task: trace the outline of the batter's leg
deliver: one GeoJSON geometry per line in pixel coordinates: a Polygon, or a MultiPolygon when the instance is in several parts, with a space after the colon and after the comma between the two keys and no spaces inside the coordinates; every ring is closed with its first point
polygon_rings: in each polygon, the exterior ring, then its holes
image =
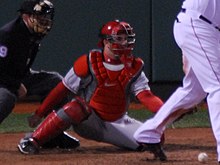
{"type": "Polygon", "coordinates": [[[209,109],[209,114],[212,127],[213,132],[216,139],[217,147],[218,157],[218,161],[220,161],[220,131],[219,119],[220,117],[220,102],[218,101],[220,97],[220,89],[219,91],[212,95],[208,95],[207,100],[208,105],[209,109]]]}
{"type": "Polygon", "coordinates": [[[185,113],[185,109],[187,109],[198,103],[203,99],[206,97],[206,93],[203,90],[196,77],[194,73],[191,68],[188,73],[185,77],[183,81],[184,86],[177,89],[172,95],[165,103],[153,118],[148,120],[135,132],[134,137],[138,142],[143,143],[159,143],[160,141],[161,136],[165,128],[168,124],[172,122],[184,113],[185,113]]]}

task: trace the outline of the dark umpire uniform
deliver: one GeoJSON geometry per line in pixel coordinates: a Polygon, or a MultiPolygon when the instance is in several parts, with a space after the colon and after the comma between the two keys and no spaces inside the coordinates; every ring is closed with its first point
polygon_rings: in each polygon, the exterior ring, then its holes
{"type": "MultiPolygon", "coordinates": [[[[0,30],[0,124],[11,113],[19,96],[18,91],[22,83],[27,90],[26,96],[30,96],[32,95],[39,96],[43,100],[54,87],[62,80],[62,76],[58,72],[38,71],[33,71],[31,67],[35,59],[40,46],[40,41],[44,38],[45,34],[36,33],[30,30],[26,25],[21,15],[20,14],[17,18],[3,26],[0,30]]],[[[43,0],[25,0],[21,6],[20,12],[22,13],[21,10],[31,14],[35,12],[33,7],[41,5],[40,9],[47,14],[51,9],[54,13],[52,3],[43,0]],[[47,5],[50,3],[51,6],[47,5]]],[[[79,146],[79,141],[65,133],[60,135],[55,139],[54,138],[49,145],[44,145],[50,147],[73,148],[79,146]]],[[[38,13],[42,11],[38,11],[38,13]]]]}
{"type": "Polygon", "coordinates": [[[27,96],[33,95],[37,95],[43,98],[48,94],[50,90],[54,88],[62,79],[61,75],[55,72],[37,71],[32,71],[31,67],[34,61],[40,45],[40,42],[43,38],[43,36],[34,33],[30,33],[28,29],[20,16],[18,18],[7,24],[0,29],[0,101],[0,123],[4,120],[12,110],[14,106],[17,96],[17,92],[22,82],[27,89],[27,96]]]}

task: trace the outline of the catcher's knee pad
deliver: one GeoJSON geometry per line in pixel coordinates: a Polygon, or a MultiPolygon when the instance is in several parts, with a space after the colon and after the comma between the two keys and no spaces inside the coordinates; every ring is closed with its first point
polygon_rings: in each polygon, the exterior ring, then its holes
{"type": "Polygon", "coordinates": [[[78,124],[84,120],[88,118],[88,117],[91,113],[91,109],[83,99],[79,98],[77,98],[68,103],[63,106],[62,110],[61,110],[57,112],[58,116],[59,116],[67,121],[68,119],[71,122],[75,123],[73,124],[78,124]]]}

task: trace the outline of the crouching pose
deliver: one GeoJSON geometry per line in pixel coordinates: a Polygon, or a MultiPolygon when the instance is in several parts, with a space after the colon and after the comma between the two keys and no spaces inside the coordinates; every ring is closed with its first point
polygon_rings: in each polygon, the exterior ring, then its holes
{"type": "Polygon", "coordinates": [[[46,118],[29,137],[22,138],[18,146],[19,151],[24,154],[34,154],[39,152],[39,148],[45,143],[71,126],[73,126],[75,132],[82,137],[96,141],[109,143],[119,147],[131,150],[140,150],[144,147],[136,141],[133,137],[134,132],[143,124],[139,121],[131,118],[127,115],[130,95],[132,92],[140,102],[148,109],[154,113],[156,113],[163,103],[160,99],[151,92],[148,84],[148,80],[143,71],[144,62],[139,58],[136,58],[131,54],[134,47],[135,39],[135,34],[132,27],[127,23],[116,20],[107,23],[100,29],[100,40],[98,44],[102,49],[91,50],[88,55],[83,55],[77,59],[72,67],[61,82],[53,89],[29,121],[31,126],[35,126],[39,123],[41,118],[46,114],[50,113],[46,118]],[[66,104],[56,112],[52,108],[61,101],[70,91],[75,95],[74,99],[66,104]]]}
{"type": "MultiPolygon", "coordinates": [[[[37,71],[31,69],[40,50],[40,46],[43,40],[49,33],[53,26],[55,10],[53,3],[48,0],[24,0],[21,4],[15,17],[0,28],[0,124],[11,114],[18,100],[27,97],[36,96],[40,97],[39,101],[42,101],[57,84],[62,81],[62,76],[58,72],[42,70],[43,68],[37,71]]],[[[50,148],[56,147],[63,148],[74,148],[80,145],[78,140],[63,132],[46,143],[43,147],[50,148]]],[[[66,103],[67,99],[65,97],[61,103],[66,103]]]]}

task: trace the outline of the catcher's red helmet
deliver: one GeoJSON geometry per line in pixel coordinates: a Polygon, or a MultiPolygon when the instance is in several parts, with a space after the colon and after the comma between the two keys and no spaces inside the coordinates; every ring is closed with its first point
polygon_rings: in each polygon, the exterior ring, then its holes
{"type": "Polygon", "coordinates": [[[109,37],[110,36],[111,36],[113,28],[119,25],[120,24],[119,20],[114,20],[116,21],[111,21],[102,26],[102,28],[100,30],[99,36],[101,39],[105,39],[109,37]]]}
{"type": "Polygon", "coordinates": [[[103,40],[105,39],[112,43],[112,49],[116,55],[120,55],[124,54],[125,55],[129,55],[133,49],[134,48],[135,38],[135,33],[133,32],[133,28],[131,27],[129,23],[116,20],[115,21],[111,21],[107,23],[101,28],[99,36],[100,38],[100,40],[98,44],[99,47],[103,47],[103,40]]]}

